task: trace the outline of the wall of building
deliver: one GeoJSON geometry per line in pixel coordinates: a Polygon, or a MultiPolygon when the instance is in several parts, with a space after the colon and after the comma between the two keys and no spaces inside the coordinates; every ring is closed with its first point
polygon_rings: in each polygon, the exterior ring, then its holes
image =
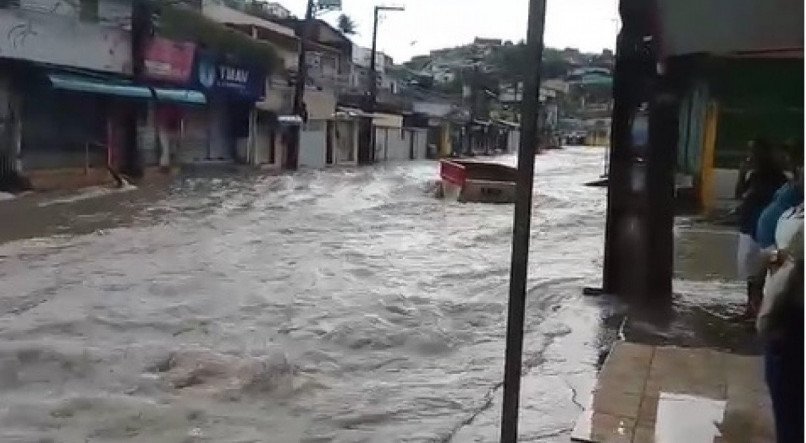
{"type": "Polygon", "coordinates": [[[288,18],[292,15],[289,10],[278,3],[275,2],[263,3],[263,8],[265,11],[273,16],[283,19],[288,18]]]}
{"type": "Polygon", "coordinates": [[[336,51],[312,50],[306,53],[306,63],[308,67],[308,74],[317,84],[321,83],[328,86],[333,84],[337,81],[339,73],[339,55],[336,51]]]}
{"type": "Polygon", "coordinates": [[[307,90],[305,93],[304,102],[305,102],[309,120],[327,120],[333,118],[336,108],[336,96],[332,90],[324,90],[320,91],[314,90],[307,90]]]}
{"type": "Polygon", "coordinates": [[[5,58],[24,60],[76,67],[112,73],[130,74],[132,69],[129,33],[123,29],[121,23],[115,23],[114,17],[125,13],[125,3],[111,0],[102,1],[99,5],[99,12],[110,16],[109,21],[103,18],[97,22],[78,21],[78,12],[65,1],[55,1],[38,0],[29,2],[23,1],[20,8],[8,8],[0,9],[0,54],[5,58]]]}
{"type": "Polygon", "coordinates": [[[713,180],[714,186],[712,194],[714,201],[710,202],[705,202],[705,206],[709,208],[722,209],[731,209],[737,206],[738,202],[735,199],[735,188],[738,178],[738,170],[734,169],[727,169],[715,168],[713,171],[713,180]]]}
{"type": "Polygon", "coordinates": [[[781,144],[788,139],[802,139],[804,130],[803,95],[803,60],[747,59],[718,62],[714,67],[711,82],[711,93],[719,103],[719,114],[715,155],[715,167],[720,168],[737,168],[740,161],[746,154],[747,141],[756,137],[762,137],[774,144],[781,144]]]}
{"type": "Polygon", "coordinates": [[[448,103],[424,102],[413,102],[413,108],[414,112],[419,113],[425,114],[432,117],[442,117],[446,116],[450,113],[452,109],[452,105],[448,103]]]}
{"type": "MultiPolygon", "coordinates": [[[[352,62],[356,65],[365,68],[370,68],[371,62],[371,49],[362,47],[357,45],[353,45],[352,52],[352,62]]],[[[376,53],[376,71],[379,73],[385,73],[385,60],[386,56],[380,51],[376,53]]]]}
{"type": "Polygon", "coordinates": [[[737,51],[803,48],[803,26],[804,2],[800,0],[780,0],[760,2],[756,0],[659,0],[657,4],[659,25],[662,34],[663,54],[676,55],[696,53],[727,53],[737,51]]]}
{"type": "Polygon", "coordinates": [[[388,128],[402,128],[403,124],[403,116],[396,114],[390,114],[376,113],[373,119],[373,125],[377,127],[388,128]]]}
{"type": "Polygon", "coordinates": [[[295,47],[294,49],[279,45],[274,45],[278,56],[283,61],[283,65],[286,70],[296,70],[298,63],[298,52],[295,47]]]}
{"type": "Polygon", "coordinates": [[[274,82],[272,78],[267,78],[266,94],[264,100],[255,104],[261,110],[274,112],[281,115],[290,114],[293,110],[293,105],[294,89],[285,83],[274,82]]]}

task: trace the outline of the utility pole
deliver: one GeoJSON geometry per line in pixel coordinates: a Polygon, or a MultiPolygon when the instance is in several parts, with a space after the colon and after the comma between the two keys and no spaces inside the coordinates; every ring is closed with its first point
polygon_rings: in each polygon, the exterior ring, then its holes
{"type": "MultiPolygon", "coordinates": [[[[145,66],[145,56],[144,51],[146,42],[152,36],[154,27],[152,21],[153,8],[149,0],[135,0],[132,5],[131,26],[131,41],[132,71],[134,83],[140,83],[144,80],[145,66]]],[[[124,119],[123,127],[125,132],[124,139],[125,143],[123,147],[125,162],[122,166],[125,173],[138,178],[143,174],[142,160],[139,154],[137,126],[139,112],[136,107],[129,107],[124,119]]],[[[116,170],[111,172],[115,174],[116,170]]]]}
{"type": "Polygon", "coordinates": [[[374,7],[373,29],[373,33],[370,60],[370,72],[368,80],[369,82],[368,86],[369,98],[368,104],[369,104],[367,111],[371,113],[374,112],[374,108],[377,100],[377,71],[376,67],[377,51],[377,38],[379,18],[379,6],[374,7]]]}
{"type": "Polygon", "coordinates": [[[473,143],[474,139],[473,134],[473,128],[478,116],[478,106],[479,98],[478,94],[479,84],[479,59],[474,59],[471,77],[470,88],[470,121],[467,126],[466,142],[467,144],[464,154],[469,156],[473,156],[473,143]]]}
{"type": "MultiPolygon", "coordinates": [[[[367,103],[366,103],[364,111],[370,114],[374,114],[376,106],[377,96],[377,85],[378,75],[376,67],[377,53],[377,39],[379,19],[379,11],[404,11],[406,8],[400,7],[374,6],[374,10],[372,43],[370,59],[370,66],[367,103]]],[[[369,149],[369,153],[365,154],[364,159],[366,162],[371,163],[375,161],[375,147],[374,138],[372,135],[372,116],[369,120],[364,122],[365,127],[362,133],[364,138],[364,145],[369,149]]]]}
{"type": "Polygon", "coordinates": [[[399,7],[375,6],[374,10],[373,33],[370,63],[370,68],[369,101],[371,109],[368,110],[373,113],[377,98],[377,71],[376,67],[377,51],[377,39],[379,19],[379,11],[405,11],[405,8],[399,7]]]}
{"type": "MultiPolygon", "coordinates": [[[[314,0],[308,0],[307,5],[305,19],[302,25],[298,59],[297,76],[295,84],[295,89],[293,107],[293,114],[303,119],[305,113],[304,96],[304,92],[307,79],[307,63],[306,59],[307,49],[307,41],[310,36],[313,23],[315,5],[314,0]]],[[[284,165],[287,169],[296,170],[298,166],[298,155],[299,157],[302,123],[293,130],[291,140],[291,145],[284,165]]]]}
{"type": "Polygon", "coordinates": [[[527,49],[530,59],[535,61],[531,71],[527,73],[525,80],[523,103],[523,115],[518,163],[513,235],[508,312],[501,436],[501,443],[516,443],[518,438],[519,395],[521,378],[526,289],[528,273],[528,263],[535,154],[535,150],[538,139],[538,102],[543,48],[543,40],[546,6],[546,0],[530,0],[527,39],[527,49]]]}

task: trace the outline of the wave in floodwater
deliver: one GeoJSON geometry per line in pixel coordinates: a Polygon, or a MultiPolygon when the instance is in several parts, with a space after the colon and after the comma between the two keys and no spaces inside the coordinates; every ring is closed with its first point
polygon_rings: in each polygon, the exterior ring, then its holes
{"type": "Polygon", "coordinates": [[[46,200],[38,203],[38,207],[46,207],[54,205],[67,204],[114,194],[129,192],[138,189],[136,186],[124,181],[120,187],[100,186],[96,186],[85,188],[73,194],[73,195],[46,200]]]}
{"type": "MultiPolygon", "coordinates": [[[[6,290],[0,305],[0,441],[273,441],[448,441],[459,429],[484,424],[481,416],[501,390],[513,206],[454,203],[433,198],[438,169],[434,162],[408,162],[374,167],[267,176],[238,175],[182,178],[169,191],[133,208],[133,222],[89,235],[61,235],[0,245],[0,277],[6,290]]],[[[526,367],[547,377],[580,372],[571,362],[597,357],[598,310],[583,305],[579,288],[599,281],[605,203],[603,190],[582,186],[601,171],[600,150],[571,149],[538,156],[527,316],[526,367]]],[[[541,425],[563,429],[577,412],[566,383],[548,383],[555,391],[533,407],[547,415],[541,425]]]]}

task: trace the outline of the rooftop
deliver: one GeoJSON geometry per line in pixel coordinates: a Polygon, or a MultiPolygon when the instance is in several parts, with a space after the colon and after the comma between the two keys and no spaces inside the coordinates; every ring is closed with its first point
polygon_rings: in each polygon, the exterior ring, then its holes
{"type": "Polygon", "coordinates": [[[291,37],[295,37],[294,29],[268,20],[261,19],[218,3],[208,1],[203,4],[202,14],[220,23],[236,25],[248,25],[262,28],[291,37]]]}

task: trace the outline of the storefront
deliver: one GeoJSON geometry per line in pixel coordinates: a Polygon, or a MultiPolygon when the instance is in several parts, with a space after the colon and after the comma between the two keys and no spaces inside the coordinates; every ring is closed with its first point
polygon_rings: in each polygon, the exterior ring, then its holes
{"type": "Polygon", "coordinates": [[[20,81],[22,126],[20,161],[23,174],[41,181],[43,187],[79,186],[109,180],[109,169],[135,178],[141,174],[144,166],[157,164],[155,158],[149,158],[139,145],[138,122],[155,104],[170,106],[204,105],[205,96],[199,92],[166,87],[149,87],[136,84],[127,78],[76,70],[65,71],[48,66],[30,64],[20,71],[20,81]]]}
{"type": "MultiPolygon", "coordinates": [[[[201,93],[194,90],[194,94],[201,95],[202,101],[198,102],[169,103],[158,101],[151,103],[146,114],[138,121],[138,143],[146,164],[158,164],[163,167],[178,163],[186,163],[203,160],[208,157],[207,115],[206,100],[201,93]]],[[[188,86],[193,72],[196,47],[194,43],[173,41],[159,37],[154,37],[145,42],[144,55],[144,77],[150,86],[188,86]]]]}
{"type": "Polygon", "coordinates": [[[336,97],[332,90],[325,90],[321,91],[311,90],[305,92],[304,99],[308,118],[302,126],[300,134],[300,144],[299,167],[322,168],[335,163],[333,148],[334,144],[334,118],[336,110],[336,97]]]}
{"type": "Polygon", "coordinates": [[[254,121],[253,114],[256,102],[261,100],[265,94],[265,72],[257,66],[244,64],[210,52],[197,50],[194,71],[189,86],[193,89],[203,92],[207,98],[208,105],[206,114],[208,142],[206,160],[227,161],[236,160],[242,162],[248,162],[248,147],[251,142],[252,126],[254,121]]]}
{"type": "Polygon", "coordinates": [[[333,146],[332,153],[328,158],[328,164],[341,165],[354,165],[358,164],[359,143],[359,131],[362,118],[366,118],[370,115],[357,108],[338,106],[333,125],[333,146]]]}

